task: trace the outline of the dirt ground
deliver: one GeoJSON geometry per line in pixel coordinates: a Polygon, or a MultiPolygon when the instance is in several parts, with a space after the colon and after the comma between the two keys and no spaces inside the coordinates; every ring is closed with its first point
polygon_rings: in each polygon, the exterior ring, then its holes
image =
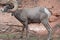
{"type": "MultiPolygon", "coordinates": [[[[2,25],[2,24],[0,24],[0,40],[22,40],[20,37],[21,36],[21,29],[22,29],[22,26],[19,25],[10,25],[10,24],[8,25],[7,23],[6,25],[2,25]],[[20,39],[19,38],[20,38],[20,39]]],[[[29,34],[30,36],[29,36],[29,40],[46,40],[47,39],[47,35],[48,33],[47,33],[47,30],[44,28],[44,26],[41,27],[40,24],[31,24],[29,26],[30,29],[29,29],[29,34]],[[40,28],[42,28],[41,30],[40,28]],[[32,25],[35,25],[35,26],[32,25]],[[36,25],[36,28],[35,28],[36,25]],[[31,28],[30,27],[31,27],[31,28]],[[39,27],[40,27],[40,28],[39,27]],[[42,27],[43,27],[43,28],[42,27]]],[[[60,40],[60,32],[59,32],[60,28],[58,28],[59,30],[58,30],[55,28],[55,30],[53,34],[53,40],[60,40]],[[58,33],[57,33],[58,32],[58,33]]],[[[26,37],[26,32],[24,32],[23,40],[25,40],[26,37]]],[[[57,27],[58,27],[58,26],[57,27]]]]}

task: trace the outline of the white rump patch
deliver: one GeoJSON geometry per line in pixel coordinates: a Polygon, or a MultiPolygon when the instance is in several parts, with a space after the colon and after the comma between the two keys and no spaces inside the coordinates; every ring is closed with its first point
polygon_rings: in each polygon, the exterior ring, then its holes
{"type": "Polygon", "coordinates": [[[48,14],[48,19],[51,15],[50,11],[46,8],[44,8],[45,13],[48,14]]]}

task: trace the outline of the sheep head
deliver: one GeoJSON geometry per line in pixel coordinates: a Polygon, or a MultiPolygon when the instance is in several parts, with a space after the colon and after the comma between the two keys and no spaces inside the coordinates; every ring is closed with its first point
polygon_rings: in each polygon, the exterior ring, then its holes
{"type": "Polygon", "coordinates": [[[18,2],[15,0],[0,0],[0,4],[3,4],[1,5],[6,4],[4,5],[9,4],[13,4],[10,6],[15,6],[11,9],[8,10],[12,11],[16,11],[18,8],[18,2]]]}

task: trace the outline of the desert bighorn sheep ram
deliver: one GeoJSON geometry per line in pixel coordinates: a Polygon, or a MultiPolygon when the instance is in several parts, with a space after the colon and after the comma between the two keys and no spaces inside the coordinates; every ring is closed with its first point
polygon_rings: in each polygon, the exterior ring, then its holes
{"type": "MultiPolygon", "coordinates": [[[[51,40],[52,37],[52,30],[48,22],[49,22],[48,19],[51,16],[51,13],[48,8],[45,8],[45,7],[23,8],[23,9],[18,9],[18,4],[16,0],[14,0],[12,1],[12,0],[9,2],[9,0],[7,0],[7,5],[6,2],[4,4],[6,4],[6,5],[3,7],[3,10],[2,10],[3,12],[8,12],[8,11],[11,12],[13,16],[23,24],[23,28],[22,28],[22,36],[23,36],[23,32],[25,27],[26,28],[26,36],[27,37],[26,40],[28,40],[28,38],[29,37],[28,34],[29,32],[28,32],[28,24],[30,24],[30,23],[42,23],[45,27],[47,29],[48,32],[48,39],[47,40],[51,40]],[[10,2],[15,6],[12,8],[12,5],[10,5],[10,2]],[[12,9],[11,8],[12,8],[12,9]]],[[[4,0],[3,0],[4,1],[4,0]]]]}

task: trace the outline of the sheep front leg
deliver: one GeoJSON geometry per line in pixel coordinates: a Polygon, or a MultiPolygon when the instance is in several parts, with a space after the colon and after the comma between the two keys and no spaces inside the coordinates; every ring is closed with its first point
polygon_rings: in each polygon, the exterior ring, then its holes
{"type": "Polygon", "coordinates": [[[49,24],[48,22],[48,18],[45,18],[41,20],[41,23],[44,25],[48,32],[48,39],[46,40],[52,40],[52,29],[49,24]]]}
{"type": "Polygon", "coordinates": [[[24,23],[24,27],[26,28],[26,39],[24,40],[28,40],[29,38],[29,33],[28,26],[28,22],[27,19],[24,23]]]}
{"type": "Polygon", "coordinates": [[[25,27],[23,25],[21,35],[20,39],[21,38],[23,38],[24,29],[25,27]]]}

